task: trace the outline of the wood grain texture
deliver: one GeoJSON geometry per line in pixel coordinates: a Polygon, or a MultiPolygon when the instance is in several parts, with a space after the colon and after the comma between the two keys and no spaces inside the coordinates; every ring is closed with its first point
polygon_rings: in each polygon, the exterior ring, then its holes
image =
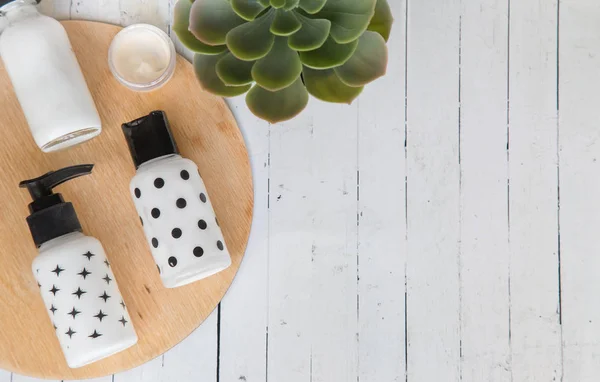
{"type": "Polygon", "coordinates": [[[460,149],[460,246],[461,356],[460,379],[465,382],[494,381],[505,381],[510,379],[510,324],[509,320],[510,304],[508,235],[509,229],[508,192],[508,155],[507,151],[508,135],[507,119],[508,99],[508,3],[504,0],[483,0],[476,2],[462,2],[460,37],[460,119],[459,123],[460,149]]]}
{"type": "Polygon", "coordinates": [[[6,224],[0,227],[0,238],[5,244],[0,253],[2,259],[0,311],[11,313],[0,315],[0,367],[23,374],[39,377],[62,379],[85,378],[101,376],[132,368],[158,356],[185,338],[213,311],[231,283],[242,259],[249,233],[253,207],[252,181],[248,157],[243,139],[230,112],[223,101],[202,91],[196,81],[191,65],[182,58],[178,58],[176,76],[162,90],[145,94],[130,92],[120,85],[110,74],[106,60],[109,43],[120,28],[106,24],[68,21],[64,23],[103,120],[104,131],[100,137],[67,151],[44,156],[34,143],[5,72],[0,70],[0,104],[5,128],[12,128],[0,143],[0,169],[3,179],[0,189],[6,200],[0,211],[6,224]],[[30,264],[36,253],[25,222],[29,195],[16,187],[19,181],[68,165],[91,162],[96,164],[93,176],[75,180],[59,188],[66,198],[74,203],[86,233],[101,240],[111,261],[140,339],[137,345],[122,353],[81,369],[69,369],[65,363],[30,270],[30,264]],[[128,185],[135,172],[120,128],[120,124],[160,108],[167,112],[182,154],[197,163],[207,186],[233,259],[233,267],[211,278],[177,289],[165,289],[161,283],[128,192],[128,185]]]}
{"type": "Polygon", "coordinates": [[[600,279],[597,274],[600,269],[600,236],[597,232],[600,228],[600,160],[600,130],[597,125],[600,115],[600,63],[600,35],[597,22],[600,18],[600,3],[593,0],[569,0],[560,2],[559,69],[559,126],[560,206],[561,300],[558,308],[561,313],[563,354],[564,358],[563,373],[565,381],[597,382],[600,375],[600,364],[598,360],[600,353],[600,307],[597,302],[600,279]]]}
{"type": "Polygon", "coordinates": [[[460,287],[459,227],[460,193],[459,144],[459,46],[460,0],[445,0],[441,2],[410,1],[408,5],[407,66],[407,197],[407,300],[406,309],[407,345],[407,377],[409,381],[458,381],[460,374],[460,287]]]}
{"type": "Polygon", "coordinates": [[[362,382],[405,381],[405,301],[405,278],[407,251],[406,232],[406,162],[404,145],[406,140],[405,121],[405,85],[406,1],[394,2],[392,9],[395,21],[388,45],[393,48],[389,50],[389,59],[387,75],[366,87],[358,101],[357,226],[358,243],[357,258],[358,380],[362,382]],[[385,167],[395,169],[382,176],[382,172],[385,167]],[[372,202],[381,199],[381,204],[372,202]],[[380,94],[390,94],[383,98],[380,94]]]}
{"type": "Polygon", "coordinates": [[[562,358],[560,309],[558,188],[557,52],[558,0],[544,1],[544,6],[535,1],[511,1],[510,6],[509,125],[510,129],[509,149],[510,205],[511,358],[512,362],[511,374],[514,381],[562,381],[562,358]]]}

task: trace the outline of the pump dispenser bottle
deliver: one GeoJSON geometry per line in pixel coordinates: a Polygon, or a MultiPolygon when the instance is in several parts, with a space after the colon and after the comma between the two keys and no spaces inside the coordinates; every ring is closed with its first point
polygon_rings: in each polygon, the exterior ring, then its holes
{"type": "Polygon", "coordinates": [[[81,165],[64,168],[37,178],[21,182],[20,187],[27,188],[33,200],[29,207],[30,215],[27,220],[34,242],[39,251],[39,256],[33,261],[32,269],[47,311],[54,329],[69,367],[77,368],[110,356],[134,345],[137,341],[137,336],[108,260],[100,242],[93,237],[85,236],[72,204],[64,201],[62,195],[53,193],[53,188],[71,179],[91,173],[93,165],[81,165]]]}
{"type": "Polygon", "coordinates": [[[178,287],[210,276],[231,266],[231,260],[217,219],[196,163],[180,156],[165,113],[161,111],[155,111],[146,116],[125,124],[122,126],[137,172],[130,184],[130,191],[153,256],[157,264],[164,285],[168,288],[178,287]]]}

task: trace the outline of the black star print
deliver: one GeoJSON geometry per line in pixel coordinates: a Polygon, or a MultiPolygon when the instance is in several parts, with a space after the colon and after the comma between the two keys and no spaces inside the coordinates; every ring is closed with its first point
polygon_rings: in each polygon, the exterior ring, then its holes
{"type": "Polygon", "coordinates": [[[53,285],[53,288],[50,290],[49,291],[53,293],[54,297],[58,291],[59,291],[61,290],[55,287],[57,286],[53,285]]]}
{"type": "Polygon", "coordinates": [[[124,304],[123,299],[120,303],[120,304],[124,309],[126,307],[125,302],[124,304]]]}
{"type": "Polygon", "coordinates": [[[82,271],[79,273],[77,274],[83,277],[84,279],[85,280],[87,276],[91,274],[91,272],[87,271],[88,270],[84,267],[82,271]]]}
{"type": "Polygon", "coordinates": [[[104,291],[103,295],[99,296],[100,299],[101,297],[104,301],[105,302],[112,296],[107,295],[106,291],[104,291]]]}
{"type": "Polygon", "coordinates": [[[85,291],[81,290],[80,286],[79,288],[78,286],[78,290],[72,293],[73,295],[77,295],[78,299],[80,299],[83,294],[88,293],[85,291]]]}
{"type": "Polygon", "coordinates": [[[107,284],[110,284],[110,280],[111,282],[112,280],[107,273],[106,276],[102,279],[105,280],[107,284]]]}
{"type": "Polygon", "coordinates": [[[100,322],[102,322],[102,319],[107,316],[107,315],[102,312],[102,310],[100,310],[98,314],[93,317],[99,318],[100,322]]]}
{"type": "Polygon", "coordinates": [[[108,260],[106,259],[105,258],[104,262],[107,267],[110,267],[110,264],[108,260]]]}
{"type": "Polygon", "coordinates": [[[72,315],[73,319],[75,319],[76,315],[81,313],[81,312],[76,310],[74,306],[72,310],[72,311],[67,314],[72,315]]]}
{"type": "Polygon", "coordinates": [[[94,331],[90,336],[87,336],[93,339],[95,339],[103,335],[99,333],[95,330],[94,331]]]}
{"type": "Polygon", "coordinates": [[[87,257],[89,261],[90,260],[91,260],[92,257],[95,256],[94,254],[89,251],[88,252],[83,254],[83,256],[87,257]]]}
{"type": "Polygon", "coordinates": [[[69,329],[65,334],[69,335],[69,338],[72,338],[72,335],[76,333],[76,332],[71,329],[71,327],[69,327],[69,329]]]}
{"type": "Polygon", "coordinates": [[[50,310],[54,316],[55,311],[57,311],[57,310],[53,305],[52,303],[50,310]]]}
{"type": "Polygon", "coordinates": [[[122,316],[122,318],[119,320],[117,320],[123,324],[124,327],[128,321],[124,318],[124,316],[122,316]]]}
{"type": "Polygon", "coordinates": [[[65,270],[59,267],[61,266],[57,265],[55,269],[51,271],[54,273],[56,273],[57,277],[59,276],[62,271],[63,271],[65,270]]]}

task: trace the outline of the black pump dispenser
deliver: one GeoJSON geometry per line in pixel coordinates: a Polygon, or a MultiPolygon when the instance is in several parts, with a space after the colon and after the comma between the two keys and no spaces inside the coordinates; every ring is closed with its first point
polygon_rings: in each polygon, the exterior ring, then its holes
{"type": "Polygon", "coordinates": [[[166,114],[162,111],[153,111],[148,115],[122,125],[122,129],[127,141],[132,158],[137,169],[142,164],[153,159],[168,155],[179,154],[177,146],[172,134],[166,114]]]}
{"type": "Polygon", "coordinates": [[[23,181],[18,186],[22,188],[27,188],[33,200],[29,205],[30,214],[27,218],[27,222],[29,226],[34,242],[38,248],[45,242],[72,232],[81,232],[82,228],[78,219],[72,203],[65,201],[60,193],[53,193],[53,188],[65,182],[77,177],[90,174],[93,168],[91,164],[66,167],[56,171],[50,172],[37,178],[23,181]]]}

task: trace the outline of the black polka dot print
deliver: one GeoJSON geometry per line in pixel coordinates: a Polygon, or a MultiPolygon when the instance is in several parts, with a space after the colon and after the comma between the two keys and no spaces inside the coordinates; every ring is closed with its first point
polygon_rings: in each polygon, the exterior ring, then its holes
{"type": "Polygon", "coordinates": [[[178,262],[176,258],[174,256],[170,256],[172,257],[169,257],[168,262],[171,267],[175,267],[176,266],[178,262]]]}
{"type": "Polygon", "coordinates": [[[141,216],[139,217],[140,219],[141,224],[143,227],[144,223],[142,217],[141,216]]]}
{"type": "Polygon", "coordinates": [[[174,228],[171,233],[173,238],[179,239],[182,235],[182,230],[178,228],[174,228]]]}
{"type": "Polygon", "coordinates": [[[137,199],[138,197],[138,200],[141,196],[141,192],[139,188],[135,188],[134,192],[137,199]]]}
{"type": "Polygon", "coordinates": [[[192,167],[187,159],[178,163],[170,158],[169,162],[156,161],[157,165],[152,167],[152,171],[137,175],[131,189],[131,195],[139,215],[143,217],[144,231],[148,236],[147,241],[154,257],[156,265],[162,279],[168,287],[172,287],[176,278],[178,286],[187,281],[172,276],[181,273],[189,274],[190,280],[195,277],[194,273],[198,271],[207,269],[213,266],[213,256],[216,265],[222,256],[228,256],[225,242],[205,188],[196,174],[196,168],[192,167]],[[136,187],[141,197],[137,197],[136,187]]]}

